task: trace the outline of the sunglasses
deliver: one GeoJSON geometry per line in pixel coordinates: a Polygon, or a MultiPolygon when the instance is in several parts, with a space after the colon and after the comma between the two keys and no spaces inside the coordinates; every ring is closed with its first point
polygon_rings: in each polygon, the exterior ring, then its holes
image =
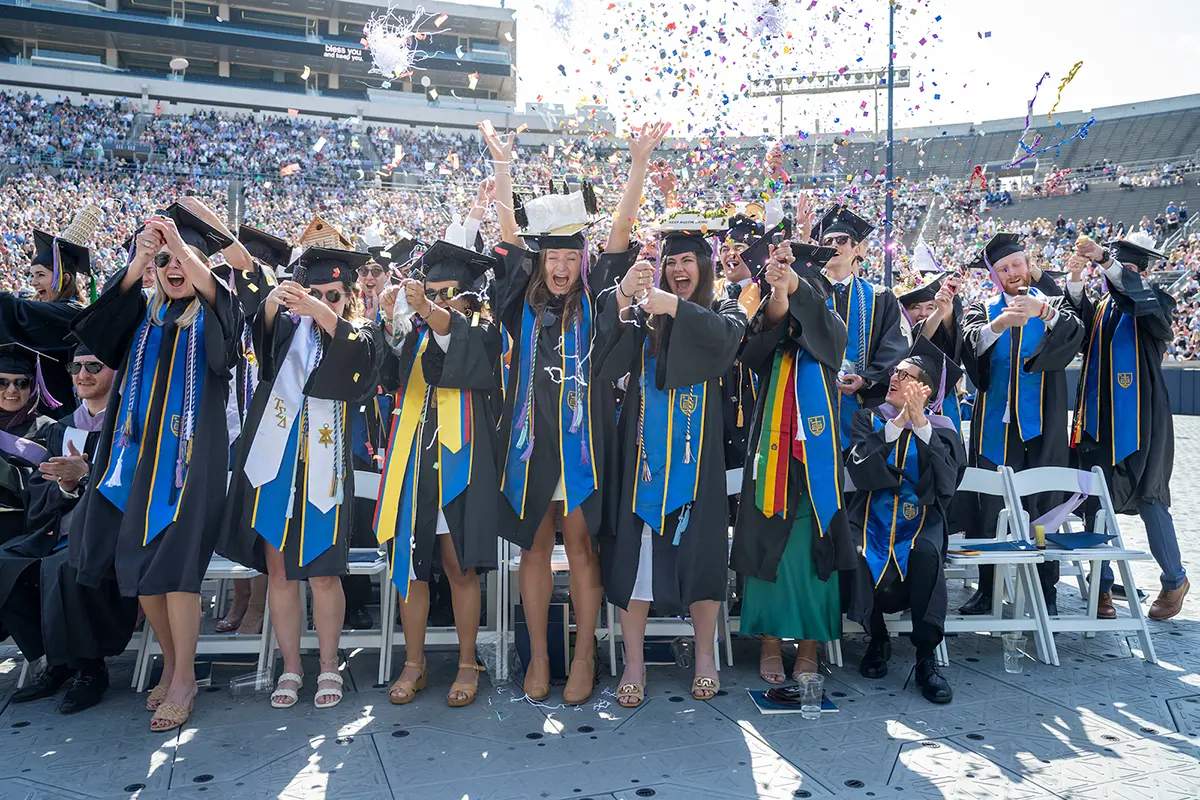
{"type": "Polygon", "coordinates": [[[88,362],[71,362],[66,367],[69,374],[73,376],[78,376],[84,369],[89,374],[94,375],[98,374],[103,370],[105,365],[101,362],[97,361],[92,361],[88,362]]]}
{"type": "Polygon", "coordinates": [[[32,378],[28,377],[21,377],[14,379],[4,378],[0,377],[0,390],[5,390],[14,385],[19,390],[25,390],[31,388],[33,384],[32,378]]]}
{"type": "Polygon", "coordinates": [[[168,266],[171,260],[171,255],[168,253],[159,253],[154,256],[153,261],[156,268],[163,269],[168,266]]]}
{"type": "Polygon", "coordinates": [[[450,300],[462,292],[454,287],[446,287],[438,290],[425,290],[426,298],[432,302],[439,299],[446,300],[450,300]]]}
{"type": "Polygon", "coordinates": [[[851,239],[848,235],[841,234],[824,237],[821,242],[822,246],[841,246],[850,243],[851,239]]]}
{"type": "Polygon", "coordinates": [[[380,266],[372,267],[362,266],[357,269],[357,275],[364,277],[378,277],[382,275],[384,271],[380,266]]]}
{"type": "MultiPolygon", "coordinates": [[[[326,301],[330,303],[337,303],[342,299],[343,295],[342,291],[336,289],[325,291],[323,296],[326,301]]],[[[322,299],[322,292],[316,289],[312,289],[309,291],[309,295],[319,300],[322,299]]]]}

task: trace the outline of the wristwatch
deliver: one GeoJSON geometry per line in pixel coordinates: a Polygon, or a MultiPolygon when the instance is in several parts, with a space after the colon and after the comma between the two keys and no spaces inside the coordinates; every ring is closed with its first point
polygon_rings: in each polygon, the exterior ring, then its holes
{"type": "Polygon", "coordinates": [[[1103,248],[1101,253],[1101,257],[1094,262],[1098,265],[1102,265],[1107,263],[1110,259],[1111,255],[1109,250],[1107,248],[1103,248]]]}

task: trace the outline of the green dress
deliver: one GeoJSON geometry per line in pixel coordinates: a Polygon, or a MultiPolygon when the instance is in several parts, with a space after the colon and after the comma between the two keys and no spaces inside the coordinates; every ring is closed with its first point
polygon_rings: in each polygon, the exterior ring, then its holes
{"type": "Polygon", "coordinates": [[[840,639],[842,619],[838,575],[835,571],[825,583],[818,579],[813,559],[812,527],[814,523],[811,503],[806,495],[800,502],[785,549],[781,558],[774,583],[747,576],[745,582],[740,629],[745,634],[764,634],[780,638],[826,642],[840,639]]]}

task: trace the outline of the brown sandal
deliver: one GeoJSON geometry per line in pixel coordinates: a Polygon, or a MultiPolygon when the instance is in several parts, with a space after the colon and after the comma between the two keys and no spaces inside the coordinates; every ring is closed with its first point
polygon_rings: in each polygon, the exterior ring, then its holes
{"type": "Polygon", "coordinates": [[[169,690],[169,684],[158,684],[148,695],[145,707],[147,711],[156,711],[162,704],[169,690]]]}
{"type": "Polygon", "coordinates": [[[426,688],[428,671],[426,663],[418,663],[406,661],[404,667],[411,667],[420,668],[421,672],[420,676],[416,681],[411,680],[399,679],[393,684],[389,691],[389,697],[391,704],[401,705],[411,703],[417,692],[426,688]],[[397,690],[403,690],[407,693],[400,697],[396,695],[397,690]]]}
{"type": "MultiPolygon", "coordinates": [[[[475,683],[453,682],[447,697],[448,707],[464,707],[471,704],[477,695],[478,687],[478,676],[475,683]],[[449,696],[457,693],[463,694],[466,698],[456,699],[449,696]]],[[[458,668],[463,669],[469,669],[479,672],[485,671],[484,667],[477,664],[458,663],[458,668]]]]}
{"type": "Polygon", "coordinates": [[[647,679],[645,669],[643,669],[643,678],[641,683],[627,683],[618,687],[617,692],[618,705],[623,708],[632,709],[641,705],[644,700],[645,684],[647,679]],[[632,698],[632,701],[626,701],[625,698],[632,698]]]}
{"type": "Polygon", "coordinates": [[[194,707],[194,701],[187,706],[169,702],[163,702],[156,710],[150,722],[150,728],[152,732],[162,733],[171,731],[179,728],[187,722],[194,707]]]}
{"type": "Polygon", "coordinates": [[[525,695],[531,700],[538,702],[546,700],[550,692],[549,672],[550,672],[549,657],[533,657],[527,667],[523,687],[525,695]],[[545,680],[531,680],[532,664],[543,662],[546,664],[545,680]]]}
{"type": "Polygon", "coordinates": [[[563,692],[563,702],[568,705],[577,706],[587,702],[594,690],[595,680],[595,664],[593,660],[586,660],[574,659],[571,664],[572,668],[563,692]],[[575,664],[583,664],[585,668],[584,673],[587,679],[586,692],[578,687],[580,681],[574,681],[576,672],[573,668],[575,664]]]}
{"type": "Polygon", "coordinates": [[[716,679],[705,676],[697,676],[692,683],[691,694],[693,698],[699,701],[710,701],[715,697],[720,689],[719,679],[716,679]],[[706,696],[698,696],[697,692],[712,692],[706,696]]]}

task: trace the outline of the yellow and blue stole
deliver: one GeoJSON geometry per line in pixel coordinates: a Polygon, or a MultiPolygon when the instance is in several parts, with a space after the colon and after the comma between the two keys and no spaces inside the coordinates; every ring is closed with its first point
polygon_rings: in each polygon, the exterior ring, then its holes
{"type": "MultiPolygon", "coordinates": [[[[1028,441],[1042,434],[1044,373],[1028,373],[1023,366],[1033,355],[1046,332],[1045,322],[1033,317],[1023,327],[1007,328],[997,339],[991,350],[989,384],[982,392],[977,393],[976,404],[981,406],[982,424],[978,452],[994,464],[1007,464],[1007,447],[1009,424],[1017,424],[1021,441],[1028,441]],[[1020,363],[1012,364],[1012,335],[1016,337],[1020,363]],[[1015,386],[1012,377],[1015,372],[1016,377],[1015,386]]],[[[1007,305],[1001,294],[988,308],[989,319],[994,321],[1007,305]]],[[[1043,296],[1035,289],[1030,289],[1031,296],[1043,296]]]]}
{"type": "Polygon", "coordinates": [[[1084,359],[1082,390],[1077,393],[1072,447],[1077,445],[1083,430],[1096,442],[1101,442],[1100,385],[1103,358],[1108,357],[1108,375],[1112,405],[1109,421],[1110,450],[1114,466],[1139,449],[1141,416],[1140,399],[1140,358],[1137,345],[1137,322],[1135,317],[1122,312],[1109,294],[1101,302],[1097,309],[1084,359]],[[1110,330],[1112,335],[1108,345],[1103,344],[1105,335],[1110,330]]]}
{"type": "MultiPolygon", "coordinates": [[[[847,327],[848,339],[844,359],[849,360],[856,365],[859,375],[865,370],[869,361],[874,318],[876,297],[873,285],[859,277],[854,277],[850,286],[845,322],[847,327]]],[[[844,395],[838,391],[837,402],[840,425],[840,446],[844,450],[851,446],[850,433],[853,417],[862,405],[857,395],[844,395]]],[[[827,301],[828,307],[841,315],[836,305],[836,295],[832,293],[827,301]]]]}
{"type": "Polygon", "coordinates": [[[651,344],[648,337],[642,352],[642,371],[640,380],[641,400],[638,427],[639,446],[637,456],[632,504],[632,511],[658,534],[664,533],[667,515],[683,508],[672,543],[677,546],[690,518],[690,508],[696,497],[706,408],[706,381],[678,389],[659,390],[654,379],[657,359],[647,353],[651,344]]]}
{"type": "MultiPolygon", "coordinates": [[[[909,555],[926,520],[927,508],[919,503],[915,488],[919,478],[919,461],[916,442],[917,438],[911,428],[905,428],[894,444],[887,458],[887,464],[900,472],[900,483],[895,489],[868,491],[863,530],[862,553],[878,587],[890,560],[895,562],[901,581],[906,578],[909,555]]],[[[875,431],[883,431],[886,421],[875,415],[873,419],[875,431]]]]}
{"type": "MultiPolygon", "coordinates": [[[[97,490],[122,512],[127,510],[138,465],[144,457],[153,459],[153,475],[145,512],[143,546],[151,541],[176,519],[179,497],[184,488],[190,462],[199,396],[203,386],[206,352],[204,330],[206,313],[202,310],[191,325],[184,329],[174,328],[170,363],[161,363],[159,357],[165,327],[151,324],[149,314],[143,320],[134,336],[134,343],[124,365],[120,394],[122,406],[120,418],[114,428],[109,464],[97,490]],[[158,431],[148,437],[146,429],[155,402],[154,387],[160,370],[167,370],[167,388],[158,431]]],[[[166,306],[159,311],[159,323],[165,318],[166,306]]]]}
{"type": "Polygon", "coordinates": [[[463,493],[470,480],[473,457],[471,391],[428,386],[424,376],[422,358],[431,338],[428,327],[418,330],[413,349],[413,361],[403,387],[398,393],[391,434],[381,479],[374,524],[377,540],[381,544],[397,539],[392,548],[392,581],[406,601],[412,574],[412,551],[414,547],[421,450],[427,408],[432,400],[437,403],[437,463],[439,508],[443,508],[463,493]]]}
{"type": "Polygon", "coordinates": [[[590,414],[590,392],[592,300],[584,293],[574,322],[569,328],[564,314],[561,331],[561,364],[538,366],[536,359],[538,338],[542,326],[541,319],[527,302],[524,308],[520,343],[521,371],[517,378],[513,429],[510,436],[502,480],[502,492],[521,519],[525,518],[529,462],[533,452],[536,433],[534,423],[534,380],[537,369],[544,368],[559,375],[560,396],[558,414],[561,469],[566,495],[563,511],[566,516],[588,498],[598,486],[593,450],[590,414]]]}

